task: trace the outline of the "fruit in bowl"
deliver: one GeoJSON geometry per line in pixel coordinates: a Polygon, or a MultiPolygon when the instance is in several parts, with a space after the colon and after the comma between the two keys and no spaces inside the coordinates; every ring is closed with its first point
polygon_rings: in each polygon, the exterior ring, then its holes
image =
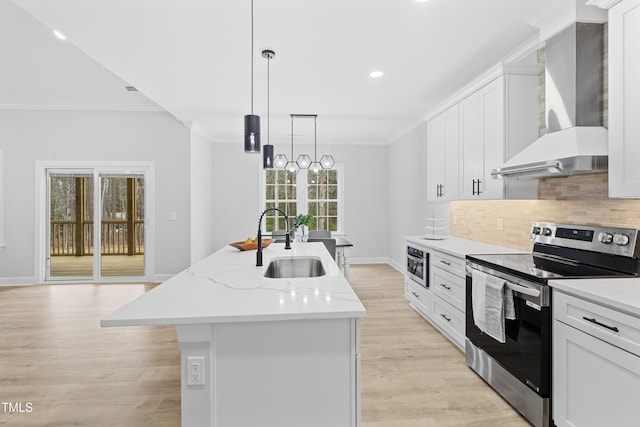
{"type": "MultiPolygon", "coordinates": [[[[229,244],[232,246],[242,251],[251,250],[256,250],[258,246],[257,242],[257,238],[249,237],[243,241],[235,242],[229,244]]],[[[262,238],[262,247],[263,249],[269,246],[273,241],[273,239],[268,239],[262,238]]]]}

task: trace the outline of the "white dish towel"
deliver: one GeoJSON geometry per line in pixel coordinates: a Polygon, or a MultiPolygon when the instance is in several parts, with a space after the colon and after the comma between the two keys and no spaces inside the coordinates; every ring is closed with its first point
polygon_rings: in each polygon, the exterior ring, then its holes
{"type": "Polygon", "coordinates": [[[511,289],[506,286],[505,280],[487,274],[474,269],[472,272],[472,306],[474,318],[474,322],[480,330],[495,339],[501,343],[506,343],[505,323],[505,319],[515,319],[515,311],[513,301],[513,295],[511,289]]]}

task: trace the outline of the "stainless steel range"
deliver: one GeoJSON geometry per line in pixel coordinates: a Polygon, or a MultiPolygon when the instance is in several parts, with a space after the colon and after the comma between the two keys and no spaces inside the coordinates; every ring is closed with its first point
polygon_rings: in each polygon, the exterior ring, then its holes
{"type": "Polygon", "coordinates": [[[551,294],[547,280],[556,279],[638,276],[640,270],[638,230],[634,229],[543,223],[532,223],[530,238],[534,243],[532,253],[492,255],[468,255],[466,262],[467,273],[466,286],[466,338],[465,349],[467,364],[534,425],[546,427],[553,425],[551,418],[552,391],[551,386],[551,294]],[[503,316],[498,324],[503,335],[495,338],[485,325],[484,313],[477,307],[481,303],[492,309],[490,299],[479,301],[487,281],[504,287],[503,300],[498,305],[508,300],[512,315],[503,316]],[[476,306],[472,299],[476,294],[476,306]]]}

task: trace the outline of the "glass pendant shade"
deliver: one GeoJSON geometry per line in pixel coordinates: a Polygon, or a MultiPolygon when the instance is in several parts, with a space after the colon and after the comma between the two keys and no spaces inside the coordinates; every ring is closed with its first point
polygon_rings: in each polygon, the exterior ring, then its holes
{"type": "Polygon", "coordinates": [[[297,162],[301,170],[302,169],[308,169],[310,164],[311,164],[311,158],[307,155],[302,155],[298,156],[297,162]]]}
{"type": "Polygon", "coordinates": [[[244,115],[244,128],[245,132],[244,141],[244,148],[246,153],[256,153],[260,152],[260,117],[256,115],[244,115]]]}
{"type": "Polygon", "coordinates": [[[279,154],[274,157],[274,164],[275,168],[282,169],[284,169],[288,162],[287,156],[283,154],[279,154]]]}
{"type": "Polygon", "coordinates": [[[319,173],[320,170],[322,170],[322,165],[318,162],[312,162],[309,166],[309,170],[312,172],[316,174],[319,173]]]}
{"type": "Polygon", "coordinates": [[[296,173],[299,171],[299,166],[297,162],[293,161],[290,161],[286,164],[285,169],[287,172],[295,174],[296,173]]]}
{"type": "Polygon", "coordinates": [[[263,169],[273,169],[274,167],[274,146],[269,144],[268,144],[263,147],[263,169]]]}
{"type": "Polygon", "coordinates": [[[330,169],[334,166],[335,162],[334,158],[330,155],[325,155],[321,158],[320,162],[323,169],[330,169]]]}

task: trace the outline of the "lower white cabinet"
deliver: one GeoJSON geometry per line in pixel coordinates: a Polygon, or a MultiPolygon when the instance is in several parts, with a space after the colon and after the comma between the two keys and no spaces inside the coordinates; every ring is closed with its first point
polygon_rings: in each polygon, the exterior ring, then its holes
{"type": "Polygon", "coordinates": [[[639,425],[640,387],[640,353],[636,348],[640,343],[640,319],[610,309],[554,290],[553,353],[553,420],[558,427],[598,427],[605,426],[628,427],[639,425]]]}
{"type": "Polygon", "coordinates": [[[423,287],[407,277],[405,277],[405,296],[413,308],[426,318],[430,318],[431,297],[431,293],[429,289],[423,287]]]}
{"type": "Polygon", "coordinates": [[[413,308],[464,352],[465,324],[465,258],[457,257],[429,248],[429,289],[425,288],[405,276],[405,296],[413,308]]]}

